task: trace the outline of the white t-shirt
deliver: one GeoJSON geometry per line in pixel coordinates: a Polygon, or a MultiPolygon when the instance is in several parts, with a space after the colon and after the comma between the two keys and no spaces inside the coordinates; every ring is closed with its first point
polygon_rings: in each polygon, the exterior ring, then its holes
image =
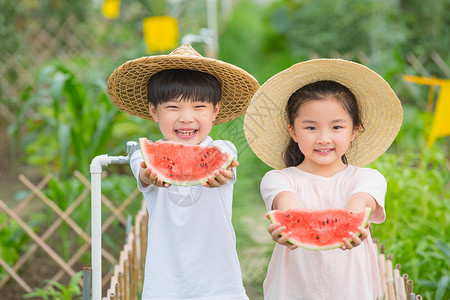
{"type": "MultiPolygon", "coordinates": [[[[177,186],[172,185],[167,188],[162,188],[151,185],[143,188],[139,179],[140,162],[144,160],[139,149],[131,157],[130,164],[133,172],[138,182],[138,186],[144,196],[149,214],[148,233],[148,244],[145,268],[145,275],[142,298],[144,300],[156,299],[227,300],[235,299],[240,300],[248,299],[243,286],[241,272],[236,249],[236,241],[234,229],[231,222],[232,216],[232,207],[233,185],[236,180],[235,167],[233,171],[234,177],[224,185],[218,188],[207,188],[200,185],[187,187],[177,186]]],[[[237,160],[237,152],[235,147],[231,142],[220,140],[214,141],[209,136],[199,144],[205,146],[217,145],[223,151],[233,155],[237,160]]]]}
{"type": "MultiPolygon", "coordinates": [[[[338,249],[318,251],[314,251],[301,248],[290,250],[284,245],[276,244],[270,261],[266,278],[263,285],[264,289],[265,300],[287,300],[344,299],[348,300],[375,299],[379,293],[380,284],[376,254],[370,235],[362,244],[351,250],[345,250],[338,249]]],[[[261,182],[261,193],[266,205],[267,210],[271,210],[274,197],[282,191],[290,191],[296,194],[304,207],[314,209],[343,208],[352,195],[359,192],[364,192],[373,196],[377,203],[377,207],[370,217],[370,221],[374,223],[380,223],[385,220],[384,201],[387,186],[386,181],[382,174],[375,170],[367,168],[361,168],[349,165],[346,169],[328,178],[311,174],[294,167],[278,170],[269,171],[263,178],[261,182]]]]}

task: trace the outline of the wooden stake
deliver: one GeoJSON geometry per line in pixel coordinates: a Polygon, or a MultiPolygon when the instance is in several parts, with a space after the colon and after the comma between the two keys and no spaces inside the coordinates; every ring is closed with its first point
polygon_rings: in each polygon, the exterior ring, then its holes
{"type": "Polygon", "coordinates": [[[397,295],[399,300],[407,300],[407,295],[405,290],[404,281],[402,277],[398,277],[397,282],[398,280],[398,286],[397,295]]]}
{"type": "Polygon", "coordinates": [[[386,267],[386,281],[387,285],[388,293],[389,300],[394,300],[396,299],[394,287],[393,276],[393,271],[392,269],[393,265],[393,261],[392,263],[393,258],[392,254],[388,254],[387,256],[386,267]]]}
{"type": "Polygon", "coordinates": [[[409,294],[413,293],[413,281],[414,280],[408,279],[406,283],[406,290],[407,294],[409,294]]]}
{"type": "Polygon", "coordinates": [[[380,276],[380,280],[382,288],[383,295],[381,296],[388,297],[387,291],[386,272],[386,261],[384,251],[384,247],[383,243],[380,247],[383,251],[379,254],[378,259],[379,270],[380,276]]]}

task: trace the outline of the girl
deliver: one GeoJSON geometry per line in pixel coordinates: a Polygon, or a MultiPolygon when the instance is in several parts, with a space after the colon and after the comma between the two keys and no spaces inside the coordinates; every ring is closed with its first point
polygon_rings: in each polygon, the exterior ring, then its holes
{"type": "MultiPolygon", "coordinates": [[[[372,207],[371,223],[381,223],[385,220],[384,201],[386,190],[386,181],[378,171],[362,167],[373,161],[387,149],[394,139],[401,125],[402,113],[401,105],[395,94],[386,82],[374,72],[363,66],[352,62],[332,59],[318,59],[297,64],[269,79],[257,92],[249,105],[244,125],[247,140],[254,151],[265,163],[277,170],[269,171],[261,180],[261,193],[268,210],[276,209],[281,210],[304,207],[312,209],[345,208],[352,212],[360,212],[366,207],[372,207]]],[[[353,233],[345,240],[341,250],[313,251],[296,247],[287,242],[291,234],[280,235],[287,229],[279,224],[270,224],[268,230],[276,244],[264,283],[264,299],[374,299],[380,294],[376,254],[368,229],[359,228],[360,237],[353,233]]]]}

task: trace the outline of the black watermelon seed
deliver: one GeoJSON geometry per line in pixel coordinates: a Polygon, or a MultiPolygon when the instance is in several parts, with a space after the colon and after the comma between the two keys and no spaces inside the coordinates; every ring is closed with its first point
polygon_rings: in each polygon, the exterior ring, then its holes
{"type": "Polygon", "coordinates": [[[319,236],[316,236],[316,239],[319,239],[319,236]]]}
{"type": "Polygon", "coordinates": [[[329,220],[327,219],[326,223],[329,223],[329,220]]]}
{"type": "Polygon", "coordinates": [[[335,222],[337,222],[337,218],[335,218],[335,222]]]}
{"type": "Polygon", "coordinates": [[[325,222],[322,222],[323,225],[325,225],[325,222]]]}

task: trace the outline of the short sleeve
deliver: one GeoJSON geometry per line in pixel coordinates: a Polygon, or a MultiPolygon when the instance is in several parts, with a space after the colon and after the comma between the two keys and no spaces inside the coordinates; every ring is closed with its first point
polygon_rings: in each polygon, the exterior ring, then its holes
{"type": "Polygon", "coordinates": [[[130,159],[130,166],[133,173],[137,181],[137,185],[139,190],[142,192],[148,191],[152,186],[152,185],[147,186],[143,188],[141,180],[139,178],[140,164],[143,160],[141,150],[136,150],[132,155],[130,159]]]}
{"type": "Polygon", "coordinates": [[[272,206],[274,198],[281,192],[285,191],[289,191],[294,192],[293,184],[285,174],[281,172],[276,170],[272,170],[265,174],[261,181],[260,188],[261,195],[266,205],[267,212],[268,211],[272,210],[272,206]]]}
{"type": "Polygon", "coordinates": [[[370,221],[374,223],[381,223],[386,219],[385,210],[385,197],[387,189],[387,184],[386,180],[382,174],[378,171],[373,169],[367,168],[360,168],[358,172],[355,177],[355,184],[351,195],[361,192],[367,193],[371,195],[375,200],[377,204],[375,211],[371,213],[370,221]]]}

